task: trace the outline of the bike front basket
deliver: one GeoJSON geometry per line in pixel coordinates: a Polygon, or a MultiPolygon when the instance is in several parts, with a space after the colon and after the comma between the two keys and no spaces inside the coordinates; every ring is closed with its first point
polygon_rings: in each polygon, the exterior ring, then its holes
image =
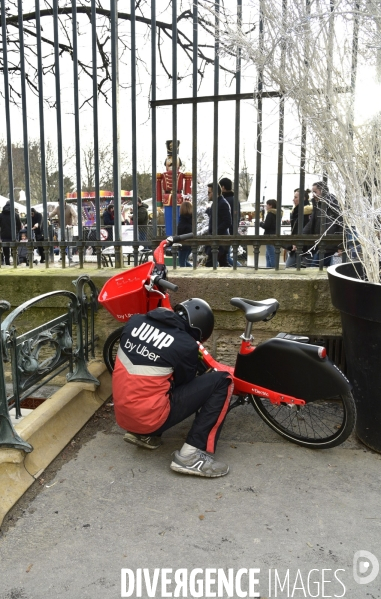
{"type": "Polygon", "coordinates": [[[100,304],[110,312],[114,318],[121,322],[127,322],[132,315],[139,313],[144,315],[150,309],[149,300],[149,294],[144,285],[145,285],[154,267],[154,262],[147,262],[110,278],[105,284],[99,294],[98,300],[100,304]]]}

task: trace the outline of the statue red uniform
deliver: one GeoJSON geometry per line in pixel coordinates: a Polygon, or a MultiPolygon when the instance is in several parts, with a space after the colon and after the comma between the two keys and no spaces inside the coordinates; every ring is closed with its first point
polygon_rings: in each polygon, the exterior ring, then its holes
{"type": "MultiPolygon", "coordinates": [[[[157,206],[172,206],[173,202],[173,196],[172,147],[172,141],[170,140],[166,142],[168,155],[165,161],[166,172],[157,174],[157,206]]],[[[180,169],[182,165],[180,158],[177,156],[177,178],[176,193],[177,205],[181,204],[183,200],[191,196],[192,173],[183,173],[180,169]]]]}

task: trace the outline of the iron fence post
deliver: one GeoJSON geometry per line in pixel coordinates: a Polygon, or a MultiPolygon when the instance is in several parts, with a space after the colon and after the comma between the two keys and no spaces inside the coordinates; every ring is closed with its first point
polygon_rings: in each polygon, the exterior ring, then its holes
{"type": "MultiPolygon", "coordinates": [[[[76,362],[76,368],[74,372],[68,374],[66,378],[70,382],[76,381],[83,382],[92,382],[99,386],[101,382],[88,371],[85,358],[83,334],[83,310],[84,300],[83,302],[84,294],[83,289],[86,283],[90,283],[90,279],[88,275],[84,275],[72,282],[76,288],[77,304],[75,314],[78,334],[77,335],[77,348],[75,352],[76,362]]],[[[93,282],[91,287],[96,291],[93,282]]]]}
{"type": "MultiPolygon", "coordinates": [[[[5,380],[3,362],[4,355],[3,350],[3,331],[1,331],[0,340],[0,347],[2,359],[0,366],[0,447],[5,448],[21,449],[27,453],[29,453],[34,449],[31,445],[23,440],[17,433],[14,428],[9,414],[7,397],[5,380]]],[[[4,312],[10,310],[10,304],[4,300],[0,300],[0,323],[4,312]]]]}

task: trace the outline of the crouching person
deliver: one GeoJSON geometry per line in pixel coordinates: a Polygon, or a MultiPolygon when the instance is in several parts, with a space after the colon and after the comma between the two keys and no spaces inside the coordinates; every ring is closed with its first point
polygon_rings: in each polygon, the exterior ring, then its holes
{"type": "Polygon", "coordinates": [[[124,437],[125,441],[150,449],[157,449],[161,444],[161,436],[163,432],[195,413],[195,418],[182,448],[174,452],[170,468],[177,472],[207,477],[218,477],[228,474],[229,466],[213,458],[216,446],[229,405],[233,385],[230,373],[213,371],[196,377],[198,358],[198,341],[203,342],[212,334],[214,323],[214,316],[208,304],[201,299],[190,299],[177,305],[174,312],[164,308],[158,308],[143,315],[137,314],[131,317],[124,329],[117,354],[112,382],[115,413],[118,425],[128,431],[124,437]]]}

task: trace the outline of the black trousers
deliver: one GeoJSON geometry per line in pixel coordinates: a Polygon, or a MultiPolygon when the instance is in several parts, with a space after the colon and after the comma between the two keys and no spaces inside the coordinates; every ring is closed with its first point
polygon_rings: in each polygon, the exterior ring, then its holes
{"type": "MultiPolygon", "coordinates": [[[[3,247],[3,251],[4,257],[5,265],[10,265],[10,251],[11,251],[10,247],[3,247]]],[[[8,241],[12,241],[10,240],[5,240],[8,241]]]]}
{"type": "Polygon", "coordinates": [[[42,246],[38,246],[40,247],[37,247],[37,249],[41,259],[40,261],[42,264],[45,260],[45,255],[44,250],[42,246]]]}
{"type": "MultiPolygon", "coordinates": [[[[230,246],[219,246],[218,249],[217,261],[220,267],[230,267],[227,259],[230,248],[230,246]]],[[[212,251],[211,246],[205,246],[205,252],[208,257],[205,266],[208,267],[213,267],[212,251]]]]}
{"type": "Polygon", "coordinates": [[[230,376],[227,372],[220,372],[214,371],[197,377],[187,384],[176,387],[170,399],[171,406],[169,415],[165,423],[158,429],[150,434],[157,436],[195,413],[195,418],[186,439],[187,443],[199,449],[213,453],[217,443],[229,405],[232,388],[232,382],[230,376]]]}
{"type": "MultiPolygon", "coordinates": [[[[41,263],[43,263],[45,261],[45,257],[44,248],[41,246],[37,247],[37,249],[41,259],[41,263]]],[[[44,238],[43,235],[36,235],[36,241],[43,241],[44,238]]]]}

